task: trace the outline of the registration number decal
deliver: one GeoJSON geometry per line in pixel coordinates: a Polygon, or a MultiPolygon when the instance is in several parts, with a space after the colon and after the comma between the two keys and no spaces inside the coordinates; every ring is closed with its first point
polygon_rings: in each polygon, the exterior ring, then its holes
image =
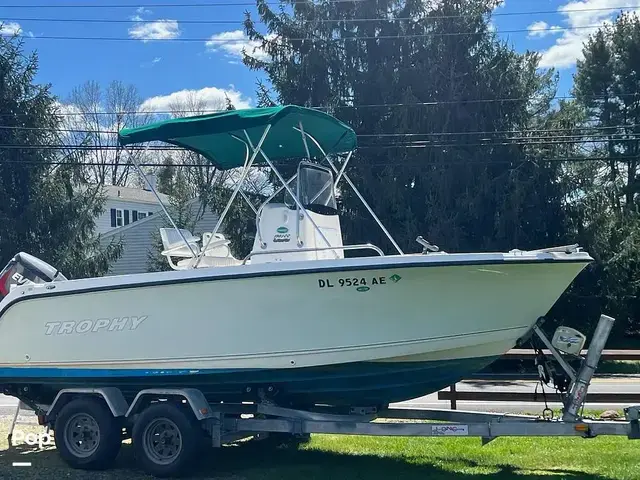
{"type": "Polygon", "coordinates": [[[399,275],[395,274],[389,277],[383,276],[359,277],[346,277],[318,279],[318,287],[321,288],[348,287],[355,288],[356,291],[363,292],[369,291],[374,286],[388,285],[390,283],[397,283],[401,278],[399,275]]]}

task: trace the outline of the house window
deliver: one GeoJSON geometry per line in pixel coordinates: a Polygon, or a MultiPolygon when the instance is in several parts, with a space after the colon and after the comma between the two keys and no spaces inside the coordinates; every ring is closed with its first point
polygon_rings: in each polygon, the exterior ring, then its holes
{"type": "Polygon", "coordinates": [[[121,209],[116,209],[116,227],[119,227],[124,225],[124,221],[123,210],[121,209]]]}
{"type": "Polygon", "coordinates": [[[139,211],[137,213],[137,217],[138,219],[142,219],[146,217],[147,217],[147,212],[143,212],[139,211]]]}

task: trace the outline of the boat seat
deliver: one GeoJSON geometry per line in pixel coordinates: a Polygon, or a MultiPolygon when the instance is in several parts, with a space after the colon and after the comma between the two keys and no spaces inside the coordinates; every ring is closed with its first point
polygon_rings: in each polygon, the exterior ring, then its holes
{"type": "Polygon", "coordinates": [[[210,232],[204,233],[202,239],[202,245],[200,245],[200,238],[195,236],[188,230],[184,229],[180,229],[180,231],[193,250],[193,252],[190,249],[176,230],[171,228],[161,228],[160,233],[164,250],[160,253],[166,257],[171,268],[175,270],[182,270],[189,269],[194,260],[193,253],[200,254],[207,243],[206,251],[198,264],[198,268],[209,267],[217,267],[238,265],[243,263],[233,256],[229,248],[230,240],[226,239],[223,234],[218,233],[214,234],[214,238],[209,242],[212,235],[210,232]],[[180,259],[176,264],[171,257],[176,257],[180,259]]]}
{"type": "MultiPolygon", "coordinates": [[[[172,256],[186,258],[191,258],[193,255],[192,251],[188,248],[180,234],[175,229],[169,228],[160,228],[160,234],[164,249],[161,254],[165,256],[172,256]]],[[[185,229],[180,229],[180,231],[188,243],[193,249],[194,252],[198,253],[200,249],[198,243],[200,239],[196,237],[189,231],[185,229]]]]}
{"type": "MultiPolygon", "coordinates": [[[[217,267],[234,266],[239,265],[243,262],[232,257],[218,257],[204,256],[200,261],[197,268],[210,267],[217,267]]],[[[177,261],[177,267],[181,270],[185,269],[189,269],[192,262],[191,258],[177,261]]]]}
{"type": "Polygon", "coordinates": [[[231,241],[225,238],[223,234],[219,233],[214,233],[214,238],[209,242],[209,240],[212,235],[209,231],[203,234],[202,240],[203,250],[208,243],[204,256],[212,266],[229,266],[242,264],[241,260],[235,258],[232,253],[229,246],[231,241]]]}
{"type": "Polygon", "coordinates": [[[230,247],[229,249],[230,240],[226,239],[223,234],[219,233],[213,234],[213,239],[211,239],[213,233],[207,232],[202,235],[202,249],[206,248],[205,256],[224,257],[230,255],[230,247]]]}

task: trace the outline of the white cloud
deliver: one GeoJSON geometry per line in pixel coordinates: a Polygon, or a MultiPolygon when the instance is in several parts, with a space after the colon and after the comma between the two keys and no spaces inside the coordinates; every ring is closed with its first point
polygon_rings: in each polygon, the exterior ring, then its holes
{"type": "Polygon", "coordinates": [[[557,26],[549,26],[548,22],[542,21],[538,21],[528,25],[527,30],[529,31],[528,38],[536,38],[534,37],[542,38],[546,36],[555,34],[561,32],[561,27],[557,26]]]}
{"type": "Polygon", "coordinates": [[[142,40],[145,43],[150,40],[168,40],[178,38],[181,34],[179,27],[178,21],[163,19],[155,21],[143,23],[139,23],[130,28],[128,32],[131,38],[142,40]]]}
{"type": "Polygon", "coordinates": [[[567,30],[558,38],[553,46],[542,52],[540,67],[546,68],[555,67],[559,69],[572,67],[578,59],[582,59],[582,52],[583,44],[589,36],[597,31],[597,27],[591,26],[601,26],[612,21],[618,15],[621,10],[631,11],[640,9],[640,0],[628,0],[624,2],[628,8],[619,9],[619,0],[584,0],[580,1],[571,1],[562,6],[558,10],[565,18],[565,22],[571,30],[567,30]]]}
{"type": "Polygon", "coordinates": [[[0,35],[5,36],[11,36],[22,33],[22,29],[20,24],[13,22],[9,22],[5,23],[0,20],[0,35]]]}
{"type": "MultiPolygon", "coordinates": [[[[243,31],[240,30],[228,31],[212,35],[209,40],[204,43],[208,51],[213,52],[221,51],[225,52],[228,57],[243,58],[243,48],[249,56],[250,55],[259,60],[266,61],[270,59],[269,55],[261,48],[261,42],[250,40],[243,31]]],[[[275,34],[267,35],[267,39],[272,40],[276,37],[275,34]]]]}
{"type": "Polygon", "coordinates": [[[152,68],[162,60],[162,57],[156,57],[152,59],[152,60],[144,62],[140,65],[142,69],[143,68],[152,68]]]}
{"type": "Polygon", "coordinates": [[[72,104],[63,103],[59,101],[54,101],[54,108],[61,117],[66,124],[70,124],[74,122],[75,118],[81,113],[80,109],[76,106],[72,104]]]}
{"type": "Polygon", "coordinates": [[[135,10],[136,14],[130,17],[130,21],[131,20],[135,22],[140,22],[144,21],[143,16],[144,15],[148,15],[153,13],[151,10],[147,9],[143,6],[140,6],[135,10]]]}
{"type": "Polygon", "coordinates": [[[237,109],[250,108],[250,99],[243,96],[242,93],[234,89],[225,89],[214,87],[206,87],[198,90],[181,90],[165,95],[152,97],[144,101],[140,108],[141,111],[150,112],[164,112],[171,111],[176,105],[192,105],[196,104],[199,110],[214,110],[223,109],[226,101],[227,96],[237,109]]]}

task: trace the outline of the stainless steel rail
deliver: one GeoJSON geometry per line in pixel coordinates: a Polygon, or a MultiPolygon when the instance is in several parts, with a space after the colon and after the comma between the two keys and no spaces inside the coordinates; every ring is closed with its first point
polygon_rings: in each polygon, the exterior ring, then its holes
{"type": "Polygon", "coordinates": [[[283,253],[289,253],[308,252],[332,250],[373,250],[381,256],[384,256],[383,251],[378,247],[372,244],[361,244],[357,245],[336,246],[328,247],[308,248],[273,250],[254,252],[249,253],[243,260],[242,264],[244,265],[252,256],[283,253]]]}

